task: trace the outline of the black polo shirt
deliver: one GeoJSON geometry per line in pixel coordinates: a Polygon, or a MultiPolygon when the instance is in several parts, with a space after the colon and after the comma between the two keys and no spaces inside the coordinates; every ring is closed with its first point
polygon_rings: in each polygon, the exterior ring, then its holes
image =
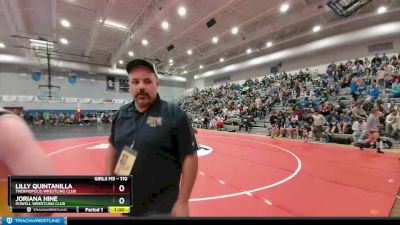
{"type": "Polygon", "coordinates": [[[134,149],[138,151],[138,155],[131,173],[133,176],[133,205],[131,216],[144,216],[148,214],[170,213],[179,193],[179,187],[183,161],[186,156],[195,153],[198,147],[192,128],[186,114],[177,106],[173,117],[170,113],[167,102],[162,100],[158,96],[156,101],[145,113],[141,113],[136,110],[134,102],[121,107],[114,118],[112,124],[111,135],[109,139],[110,144],[117,150],[116,162],[125,146],[130,146],[135,135],[136,139],[134,149]]]}

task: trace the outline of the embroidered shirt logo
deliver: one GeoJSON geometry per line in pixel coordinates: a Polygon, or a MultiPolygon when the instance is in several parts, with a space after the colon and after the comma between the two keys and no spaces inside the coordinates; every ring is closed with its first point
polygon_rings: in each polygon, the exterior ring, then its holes
{"type": "Polygon", "coordinates": [[[161,126],[162,124],[162,117],[148,117],[146,124],[150,126],[150,127],[154,127],[161,126]]]}

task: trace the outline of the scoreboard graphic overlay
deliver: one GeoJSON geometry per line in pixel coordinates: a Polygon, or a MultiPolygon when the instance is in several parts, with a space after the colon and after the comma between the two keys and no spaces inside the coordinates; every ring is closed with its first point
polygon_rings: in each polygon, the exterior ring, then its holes
{"type": "Polygon", "coordinates": [[[132,206],[131,198],[132,194],[132,176],[47,176],[43,177],[23,176],[8,176],[8,185],[9,191],[8,202],[11,212],[16,213],[44,213],[48,212],[77,213],[129,213],[132,206]]]}

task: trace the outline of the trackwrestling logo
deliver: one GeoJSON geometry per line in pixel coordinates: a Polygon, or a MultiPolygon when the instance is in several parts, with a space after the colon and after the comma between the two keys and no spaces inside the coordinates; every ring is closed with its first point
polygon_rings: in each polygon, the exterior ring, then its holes
{"type": "Polygon", "coordinates": [[[54,225],[64,225],[65,223],[65,218],[63,217],[3,217],[2,220],[3,224],[7,224],[12,225],[10,224],[17,225],[21,224],[28,225],[49,224],[54,225]]]}

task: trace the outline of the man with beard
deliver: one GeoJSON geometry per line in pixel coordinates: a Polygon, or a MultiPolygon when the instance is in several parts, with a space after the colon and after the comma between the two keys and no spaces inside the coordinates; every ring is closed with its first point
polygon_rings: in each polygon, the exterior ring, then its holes
{"type": "Polygon", "coordinates": [[[115,116],[112,123],[111,134],[109,139],[110,145],[106,161],[106,174],[111,175],[133,175],[132,198],[132,209],[129,216],[141,217],[170,216],[189,216],[189,200],[196,177],[198,168],[198,159],[196,154],[198,147],[193,130],[186,114],[178,107],[161,99],[157,92],[159,85],[156,69],[152,63],[139,59],[135,59],[128,63],[126,68],[128,73],[130,92],[134,99],[132,103],[122,106],[115,116]],[[129,163],[129,167],[121,165],[122,157],[126,158],[125,163],[129,163]]]}

